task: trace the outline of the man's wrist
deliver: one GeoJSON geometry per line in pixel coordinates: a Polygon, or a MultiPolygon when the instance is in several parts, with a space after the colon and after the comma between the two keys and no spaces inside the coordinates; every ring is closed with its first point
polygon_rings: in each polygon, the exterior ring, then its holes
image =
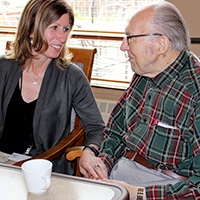
{"type": "Polygon", "coordinates": [[[144,188],[143,187],[139,187],[137,193],[137,200],[143,200],[144,198],[144,188]]]}
{"type": "Polygon", "coordinates": [[[99,155],[99,151],[93,146],[90,144],[91,145],[86,145],[83,150],[86,150],[84,149],[88,148],[94,153],[96,157],[99,155]]]}

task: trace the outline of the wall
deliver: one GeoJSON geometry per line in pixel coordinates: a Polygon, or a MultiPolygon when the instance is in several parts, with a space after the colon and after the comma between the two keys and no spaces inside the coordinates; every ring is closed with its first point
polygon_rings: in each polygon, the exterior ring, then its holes
{"type": "MultiPolygon", "coordinates": [[[[200,15],[199,17],[200,1],[198,0],[167,0],[167,1],[172,3],[179,9],[183,16],[189,29],[190,35],[192,37],[199,37],[200,39],[200,15]]],[[[195,52],[199,57],[200,55],[200,45],[194,44],[195,45],[191,45],[191,51],[195,52]]]]}
{"type": "Polygon", "coordinates": [[[124,90],[114,89],[106,88],[96,87],[92,86],[92,89],[94,93],[97,103],[98,106],[100,110],[105,123],[107,123],[107,121],[112,110],[118,100],[121,96],[123,94],[124,90]]]}

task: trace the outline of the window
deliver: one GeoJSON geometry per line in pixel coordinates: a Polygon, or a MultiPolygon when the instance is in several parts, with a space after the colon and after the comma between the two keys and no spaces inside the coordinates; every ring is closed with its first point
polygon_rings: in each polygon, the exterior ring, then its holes
{"type": "MultiPolygon", "coordinates": [[[[94,63],[91,84],[109,87],[120,88],[127,88],[133,74],[127,59],[126,53],[120,51],[120,46],[125,26],[132,12],[138,8],[153,1],[163,1],[161,0],[66,0],[73,8],[75,15],[75,23],[73,33],[79,34],[79,37],[71,38],[68,45],[75,46],[94,46],[97,48],[97,52],[94,63]],[[85,37],[81,38],[81,34],[85,36],[92,35],[99,35],[99,39],[92,39],[85,37]],[[110,36],[116,39],[106,39],[102,40],[100,36],[110,36]]],[[[13,29],[15,32],[21,11],[28,0],[0,0],[0,30],[2,31],[9,28],[9,30],[13,29]]],[[[13,34],[4,34],[1,31],[0,37],[1,48],[5,46],[5,40],[13,40],[13,34]]],[[[5,48],[0,49],[0,54],[4,53],[5,48]]]]}

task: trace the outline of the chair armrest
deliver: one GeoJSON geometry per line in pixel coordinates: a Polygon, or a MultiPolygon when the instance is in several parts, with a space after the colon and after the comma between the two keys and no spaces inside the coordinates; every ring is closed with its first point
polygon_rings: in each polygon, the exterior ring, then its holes
{"type": "Polygon", "coordinates": [[[66,159],[70,161],[71,161],[75,159],[80,157],[83,151],[84,146],[73,146],[75,147],[67,148],[65,152],[66,156],[66,159]]]}
{"type": "MultiPolygon", "coordinates": [[[[51,148],[43,153],[33,157],[29,159],[24,160],[14,163],[13,165],[17,166],[21,166],[25,161],[33,159],[46,159],[51,161],[53,160],[65,152],[66,148],[68,148],[72,146],[76,143],[79,142],[79,138],[81,141],[82,136],[83,138],[85,134],[85,130],[81,128],[82,129],[75,129],[71,132],[61,141],[56,145],[51,148]]],[[[79,144],[83,145],[82,143],[79,144]]]]}

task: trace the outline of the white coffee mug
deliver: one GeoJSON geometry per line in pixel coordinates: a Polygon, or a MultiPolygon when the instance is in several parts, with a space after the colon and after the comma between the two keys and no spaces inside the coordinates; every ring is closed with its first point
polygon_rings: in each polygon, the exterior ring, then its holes
{"type": "Polygon", "coordinates": [[[27,161],[24,163],[23,163],[21,167],[24,175],[26,185],[29,192],[35,194],[41,194],[45,192],[50,188],[51,184],[51,180],[52,164],[50,161],[43,159],[32,159],[34,160],[27,161]]]}

